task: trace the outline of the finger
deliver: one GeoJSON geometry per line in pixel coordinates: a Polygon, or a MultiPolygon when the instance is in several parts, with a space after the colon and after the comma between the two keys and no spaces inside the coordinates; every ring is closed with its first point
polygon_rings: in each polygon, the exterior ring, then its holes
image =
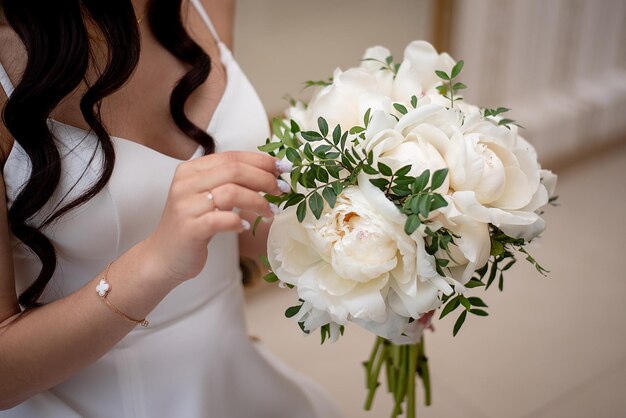
{"type": "Polygon", "coordinates": [[[267,193],[274,195],[279,195],[291,190],[289,185],[284,180],[276,178],[274,174],[242,162],[235,162],[228,165],[224,165],[207,171],[201,171],[192,176],[182,180],[181,188],[187,189],[194,193],[211,191],[217,187],[229,183],[233,183],[257,192],[261,191],[267,193]]]}
{"type": "Polygon", "coordinates": [[[190,166],[198,170],[208,170],[218,166],[227,165],[234,163],[244,163],[265,171],[272,174],[276,177],[280,174],[291,171],[291,163],[263,153],[242,151],[228,151],[224,152],[205,156],[193,160],[189,162],[190,166]]]}
{"type": "Polygon", "coordinates": [[[199,217],[195,221],[194,235],[197,240],[206,241],[216,234],[222,232],[235,232],[239,233],[250,229],[250,223],[242,218],[236,213],[232,211],[210,211],[199,217]]]}
{"type": "Polygon", "coordinates": [[[232,210],[235,208],[252,211],[263,217],[269,218],[273,217],[278,208],[274,205],[272,205],[260,194],[244,187],[232,183],[228,183],[217,187],[213,189],[212,193],[216,207],[222,210],[232,210]]]}

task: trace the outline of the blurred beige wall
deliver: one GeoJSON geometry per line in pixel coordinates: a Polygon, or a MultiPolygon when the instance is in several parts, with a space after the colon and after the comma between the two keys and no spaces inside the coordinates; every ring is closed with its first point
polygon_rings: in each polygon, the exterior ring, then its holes
{"type": "Polygon", "coordinates": [[[324,79],[330,76],[336,67],[345,68],[356,65],[367,47],[378,45],[387,46],[398,60],[402,57],[404,48],[411,40],[420,39],[432,40],[432,26],[435,0],[323,0],[315,1],[293,0],[238,0],[235,36],[235,56],[257,90],[270,115],[280,114],[286,106],[284,95],[299,97],[303,81],[324,79]]]}
{"type": "Polygon", "coordinates": [[[270,116],[279,115],[286,106],[285,95],[307,100],[307,92],[301,93],[303,81],[324,79],[330,76],[336,67],[346,68],[357,65],[366,47],[381,45],[388,47],[399,62],[404,48],[411,40],[424,39],[433,43],[435,33],[448,39],[445,48],[457,60],[464,59],[466,64],[460,79],[469,86],[464,95],[468,101],[481,107],[504,106],[513,109],[508,115],[527,128],[520,133],[537,147],[542,163],[553,164],[591,155],[591,151],[626,139],[626,45],[626,0],[317,0],[238,0],[235,39],[235,55],[259,93],[270,116]]]}

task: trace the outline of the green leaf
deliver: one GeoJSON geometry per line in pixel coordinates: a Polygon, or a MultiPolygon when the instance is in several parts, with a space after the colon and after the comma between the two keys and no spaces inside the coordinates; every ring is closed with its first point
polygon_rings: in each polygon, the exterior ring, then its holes
{"type": "Polygon", "coordinates": [[[349,131],[349,133],[355,135],[360,133],[364,131],[366,129],[360,126],[353,126],[349,131]]]}
{"type": "Polygon", "coordinates": [[[464,65],[464,61],[463,60],[459,60],[452,69],[451,72],[451,78],[453,78],[457,77],[460,73],[464,65]]]}
{"type": "Polygon", "coordinates": [[[411,98],[411,104],[413,108],[416,108],[418,99],[417,98],[414,94],[411,98]]]}
{"type": "Polygon", "coordinates": [[[363,165],[362,169],[366,174],[375,175],[380,173],[375,169],[375,168],[370,165],[363,165]]]}
{"type": "Polygon", "coordinates": [[[469,310],[471,308],[471,304],[469,300],[464,296],[463,295],[459,295],[460,302],[465,308],[469,310]]]}
{"type": "Polygon", "coordinates": [[[445,168],[436,171],[433,173],[431,187],[434,190],[440,187],[444,182],[448,174],[448,170],[449,169],[445,168]]]}
{"type": "Polygon", "coordinates": [[[333,190],[338,197],[340,195],[342,190],[343,190],[343,183],[339,182],[333,182],[332,185],[333,190]]]}
{"type": "Polygon", "coordinates": [[[314,154],[319,156],[320,158],[324,158],[326,157],[326,153],[332,149],[332,146],[327,144],[323,144],[318,146],[314,149],[314,154]]]}
{"type": "Polygon", "coordinates": [[[409,112],[408,111],[407,108],[403,105],[399,103],[394,103],[393,106],[398,112],[404,115],[409,112]]]}
{"type": "Polygon", "coordinates": [[[335,205],[337,196],[331,186],[328,186],[323,189],[322,194],[323,198],[327,201],[330,207],[333,208],[335,205]]]}
{"type": "Polygon", "coordinates": [[[488,279],[486,286],[486,288],[487,290],[495,279],[498,270],[497,267],[497,263],[492,261],[490,273],[488,279]]]}
{"type": "Polygon", "coordinates": [[[318,123],[319,130],[322,136],[325,137],[327,136],[329,130],[328,125],[326,121],[323,117],[320,116],[317,121],[318,123]]]}
{"type": "Polygon", "coordinates": [[[469,312],[475,315],[482,316],[488,316],[488,314],[486,311],[479,309],[470,309],[469,312]]]}
{"type": "Polygon", "coordinates": [[[448,203],[442,195],[436,193],[432,195],[432,200],[431,204],[430,211],[433,211],[439,209],[448,205],[448,203]]]}
{"type": "Polygon", "coordinates": [[[371,108],[368,108],[364,115],[364,119],[363,117],[364,123],[364,127],[367,128],[369,124],[371,111],[371,108]]]}
{"type": "Polygon", "coordinates": [[[304,326],[304,322],[298,322],[298,324],[300,328],[305,334],[309,334],[311,332],[307,330],[306,330],[304,326]]]}
{"type": "Polygon", "coordinates": [[[369,179],[370,182],[381,190],[386,188],[389,184],[389,182],[387,179],[381,178],[376,178],[374,179],[369,179]]]}
{"type": "Polygon", "coordinates": [[[302,167],[296,167],[290,174],[290,182],[292,190],[297,190],[297,184],[301,174],[302,167]]]}
{"type": "Polygon", "coordinates": [[[385,61],[387,65],[391,65],[393,61],[393,56],[388,56],[385,61]]]}
{"type": "Polygon", "coordinates": [[[467,87],[466,85],[460,82],[456,82],[452,87],[453,90],[459,90],[466,89],[467,87]]]}
{"type": "Polygon", "coordinates": [[[256,236],[256,230],[260,222],[263,218],[262,216],[257,216],[254,222],[252,229],[252,235],[255,236],[256,236]]]}
{"type": "Polygon", "coordinates": [[[300,128],[298,124],[293,120],[291,120],[290,123],[291,127],[291,131],[292,133],[296,133],[300,131],[300,128]]]}
{"type": "Polygon", "coordinates": [[[500,255],[504,252],[505,248],[503,244],[499,241],[492,239],[491,240],[491,255],[495,256],[499,256],[500,255]]]}
{"type": "Polygon", "coordinates": [[[258,150],[264,152],[270,152],[275,150],[281,147],[284,144],[281,142],[271,142],[257,147],[258,150]]]}
{"type": "Polygon", "coordinates": [[[478,280],[474,278],[472,278],[469,282],[465,284],[465,288],[471,288],[469,289],[477,287],[485,286],[485,284],[478,280]]]}
{"type": "Polygon", "coordinates": [[[380,161],[377,165],[380,172],[382,174],[386,176],[390,176],[392,175],[392,171],[390,167],[385,164],[381,162],[380,161]]]}
{"type": "Polygon", "coordinates": [[[341,137],[341,128],[339,124],[334,128],[332,136],[334,145],[338,145],[340,141],[341,137]]]}
{"type": "Polygon", "coordinates": [[[306,202],[304,199],[298,206],[296,210],[297,218],[300,223],[302,223],[306,215],[306,202]]]}
{"type": "Polygon", "coordinates": [[[301,158],[299,153],[296,149],[292,148],[287,148],[286,151],[286,156],[288,160],[295,164],[299,164],[301,162],[301,158]]]}
{"type": "Polygon", "coordinates": [[[328,170],[329,175],[336,179],[339,179],[340,177],[340,173],[341,167],[336,165],[328,165],[330,166],[326,166],[327,172],[328,170]]]}
{"type": "Polygon", "coordinates": [[[515,121],[511,119],[505,118],[502,119],[498,121],[498,125],[502,126],[503,125],[515,124],[515,121]]]}
{"type": "Polygon", "coordinates": [[[311,145],[307,142],[304,146],[303,151],[303,153],[305,157],[308,161],[313,161],[314,159],[314,157],[311,145]]]}
{"type": "Polygon", "coordinates": [[[344,132],[344,134],[342,136],[340,143],[340,148],[343,149],[345,148],[345,144],[348,136],[348,132],[344,132]]]}
{"type": "Polygon", "coordinates": [[[397,177],[401,177],[406,175],[411,170],[412,166],[413,165],[410,164],[406,165],[397,170],[394,174],[397,177]]]}
{"type": "Polygon", "coordinates": [[[413,214],[418,214],[419,212],[419,196],[412,196],[408,201],[408,206],[413,214]]]}
{"type": "Polygon", "coordinates": [[[317,132],[313,131],[303,131],[305,132],[301,132],[302,137],[307,141],[318,141],[323,139],[321,135],[317,132]]]}
{"type": "Polygon", "coordinates": [[[263,266],[267,267],[265,268],[271,269],[271,267],[268,259],[266,255],[260,255],[259,258],[263,266]]]}
{"type": "Polygon", "coordinates": [[[309,206],[312,212],[316,219],[320,219],[324,206],[322,197],[316,190],[309,198],[309,206]]]}
{"type": "Polygon", "coordinates": [[[448,302],[441,312],[439,319],[441,319],[456,309],[460,305],[460,301],[458,296],[456,296],[448,302]]]}
{"type": "Polygon", "coordinates": [[[285,315],[287,318],[291,318],[297,314],[300,310],[303,305],[295,305],[297,306],[292,306],[286,309],[285,314],[285,315]]]}
{"type": "Polygon", "coordinates": [[[277,282],[279,280],[277,275],[273,272],[270,272],[263,276],[263,280],[269,283],[277,282]]]}
{"type": "Polygon", "coordinates": [[[316,171],[313,167],[316,167],[314,166],[309,168],[304,175],[306,187],[311,188],[317,187],[316,186],[316,182],[315,182],[317,175],[316,176],[316,171]]]}
{"type": "Polygon", "coordinates": [[[418,196],[418,211],[424,218],[428,217],[430,210],[431,200],[429,196],[427,195],[422,194],[418,196]]]}
{"type": "Polygon", "coordinates": [[[416,178],[412,186],[412,189],[413,193],[423,191],[426,186],[427,185],[430,178],[430,170],[427,169],[418,176],[416,178]]]}
{"type": "Polygon", "coordinates": [[[318,166],[316,172],[317,178],[320,182],[324,183],[328,183],[329,179],[329,175],[326,169],[322,166],[318,166]]]}
{"type": "Polygon", "coordinates": [[[404,229],[408,236],[409,235],[410,235],[416,231],[419,226],[420,226],[421,222],[418,215],[414,214],[408,217],[405,223],[404,229]]]}
{"type": "Polygon", "coordinates": [[[436,70],[435,73],[438,77],[449,82],[450,78],[446,72],[440,70],[436,70]]]}
{"type": "Polygon", "coordinates": [[[467,315],[467,310],[464,310],[458,318],[454,326],[453,331],[453,336],[456,336],[464,323],[467,315]]]}
{"type": "Polygon", "coordinates": [[[488,307],[480,298],[476,297],[472,297],[468,298],[469,303],[473,306],[482,307],[488,307]]]}
{"type": "Polygon", "coordinates": [[[287,200],[283,208],[284,209],[294,205],[297,204],[302,201],[305,197],[303,194],[299,193],[293,193],[287,200]]]}

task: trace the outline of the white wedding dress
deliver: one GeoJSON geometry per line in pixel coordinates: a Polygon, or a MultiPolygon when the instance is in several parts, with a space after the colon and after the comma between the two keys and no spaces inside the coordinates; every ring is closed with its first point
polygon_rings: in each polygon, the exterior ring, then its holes
{"type": "MultiPolygon", "coordinates": [[[[149,328],[137,327],[100,359],[57,386],[38,394],[12,409],[0,412],[1,418],[78,418],[335,418],[341,416],[335,404],[322,389],[305,377],[288,368],[261,346],[251,342],[246,331],[243,308],[243,294],[238,255],[238,233],[220,233],[211,240],[206,266],[198,276],[175,289],[148,316],[149,328]]],[[[112,260],[146,237],[158,225],[175,168],[181,161],[126,139],[113,137],[116,154],[115,168],[108,185],[86,204],[68,214],[44,230],[56,248],[59,264],[41,300],[49,302],[67,295],[83,286],[112,260]]],[[[197,0],[192,1],[218,43],[228,79],[225,91],[207,130],[216,139],[218,152],[230,150],[254,150],[269,134],[266,114],[256,93],[227,48],[219,39],[205,11],[197,0]]],[[[39,223],[68,192],[65,203],[81,194],[99,175],[100,153],[89,163],[97,142],[94,134],[50,119],[49,124],[62,155],[62,178],[54,196],[30,222],[39,223]]],[[[30,174],[29,159],[16,142],[3,168],[9,208],[30,174]]],[[[16,237],[11,237],[18,293],[36,277],[41,265],[38,260],[16,237]]],[[[0,65],[0,82],[9,96],[13,87],[4,69],[0,65]]],[[[202,156],[200,146],[191,158],[202,156]]],[[[275,320],[281,316],[277,310],[275,320]]]]}

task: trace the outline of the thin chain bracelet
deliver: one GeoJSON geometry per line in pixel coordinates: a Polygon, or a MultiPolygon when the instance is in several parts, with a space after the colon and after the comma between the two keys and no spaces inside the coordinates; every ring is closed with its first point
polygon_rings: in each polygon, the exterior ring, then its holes
{"type": "Polygon", "coordinates": [[[141,325],[142,327],[146,327],[149,325],[149,321],[144,318],[140,320],[135,319],[128,316],[123,313],[110,303],[110,301],[106,298],[111,289],[112,288],[106,277],[110,267],[113,262],[110,262],[104,271],[100,281],[98,285],[96,286],[96,290],[102,301],[106,303],[107,306],[119,316],[123,318],[128,321],[141,325]]]}

